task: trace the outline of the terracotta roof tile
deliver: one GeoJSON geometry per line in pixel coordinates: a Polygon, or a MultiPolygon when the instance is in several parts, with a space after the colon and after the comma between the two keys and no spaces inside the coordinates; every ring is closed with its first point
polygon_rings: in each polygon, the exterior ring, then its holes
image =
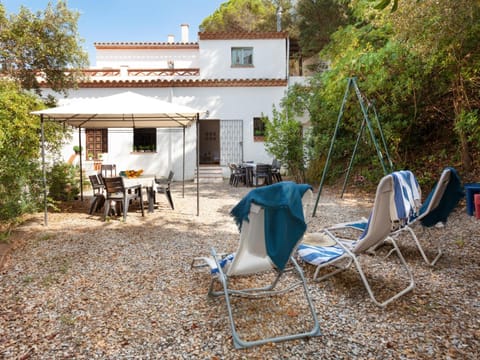
{"type": "MultiPolygon", "coordinates": [[[[79,88],[115,88],[124,87],[129,88],[133,87],[138,88],[152,88],[156,87],[160,88],[167,87],[282,87],[287,85],[287,80],[283,79],[214,79],[194,80],[190,79],[180,80],[163,80],[157,79],[155,80],[98,80],[86,81],[79,84],[79,88]]],[[[47,87],[44,82],[41,86],[47,87]]]]}
{"type": "Polygon", "coordinates": [[[95,42],[94,45],[97,50],[105,50],[142,49],[199,49],[198,43],[194,42],[183,43],[179,42],[170,43],[168,42],[95,42]]]}
{"type": "Polygon", "coordinates": [[[197,37],[201,40],[218,40],[247,39],[284,39],[288,38],[288,32],[199,32],[197,37]]]}

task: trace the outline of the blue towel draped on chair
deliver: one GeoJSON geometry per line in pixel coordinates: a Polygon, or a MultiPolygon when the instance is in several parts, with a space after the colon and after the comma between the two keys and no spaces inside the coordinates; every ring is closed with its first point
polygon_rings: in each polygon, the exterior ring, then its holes
{"type": "MultiPolygon", "coordinates": [[[[465,195],[460,177],[455,169],[451,167],[447,167],[451,172],[451,177],[444,194],[438,206],[428,214],[421,219],[422,226],[430,227],[440,222],[446,223],[448,217],[452,210],[456,207],[458,203],[465,195]]],[[[433,195],[438,184],[437,183],[425,201],[419,212],[420,216],[427,209],[433,195]]]]}
{"type": "Polygon", "coordinates": [[[307,190],[311,189],[311,186],[306,184],[297,184],[293,182],[283,182],[255,189],[251,191],[232,209],[231,214],[240,230],[243,221],[248,221],[248,216],[252,202],[264,208],[265,212],[265,237],[267,253],[278,269],[283,270],[289,258],[292,249],[297,243],[303,235],[307,227],[304,219],[302,203],[302,197],[307,190]]]}

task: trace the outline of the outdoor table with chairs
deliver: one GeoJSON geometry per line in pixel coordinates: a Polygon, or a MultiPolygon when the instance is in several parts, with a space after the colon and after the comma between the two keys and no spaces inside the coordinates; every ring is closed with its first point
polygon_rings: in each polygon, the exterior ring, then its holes
{"type": "Polygon", "coordinates": [[[168,178],[163,179],[154,175],[142,174],[138,174],[134,176],[127,176],[126,171],[121,171],[118,176],[105,177],[102,173],[89,175],[89,178],[92,185],[93,196],[89,211],[92,214],[104,207],[104,219],[113,212],[119,214],[123,211],[123,217],[125,222],[130,203],[134,200],[138,201],[143,217],[144,215],[144,210],[143,206],[144,202],[144,188],[147,199],[149,213],[153,213],[156,201],[156,193],[164,193],[166,196],[171,208],[174,209],[173,201],[170,190],[170,184],[173,179],[173,173],[171,170],[168,178]],[[116,209],[111,209],[111,202],[115,202],[116,209]]]}
{"type": "Polygon", "coordinates": [[[244,162],[240,164],[234,164],[230,163],[229,167],[231,171],[230,181],[230,185],[237,186],[241,183],[248,187],[257,187],[260,185],[270,185],[276,182],[281,182],[282,180],[280,173],[280,164],[276,159],[270,164],[248,162],[244,162]]]}

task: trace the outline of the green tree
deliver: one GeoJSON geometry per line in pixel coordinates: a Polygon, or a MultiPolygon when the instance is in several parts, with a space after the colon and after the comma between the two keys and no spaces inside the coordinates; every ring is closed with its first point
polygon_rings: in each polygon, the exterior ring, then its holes
{"type": "Polygon", "coordinates": [[[0,222],[17,217],[23,213],[34,209],[41,185],[38,160],[39,156],[39,118],[28,113],[34,109],[39,108],[40,103],[36,97],[20,90],[13,82],[1,81],[0,86],[0,222]]]}
{"type": "Polygon", "coordinates": [[[303,55],[308,57],[316,54],[329,42],[331,34],[335,32],[339,27],[346,24],[348,20],[348,6],[344,0],[299,0],[296,8],[297,16],[297,23],[299,34],[299,44],[303,55]]]}
{"type": "MultiPolygon", "coordinates": [[[[46,106],[31,90],[39,90],[40,85],[37,75],[41,76],[53,90],[63,92],[76,85],[80,68],[86,65],[87,55],[80,47],[77,32],[77,24],[78,14],[67,9],[65,1],[58,1],[55,7],[49,3],[45,11],[34,14],[24,7],[20,9],[19,13],[7,16],[3,4],[0,3],[0,185],[0,221],[8,222],[25,213],[36,210],[43,199],[40,195],[43,191],[40,157],[40,117],[31,115],[32,110],[37,110],[46,106]]],[[[63,127],[52,122],[45,122],[44,127],[45,143],[50,159],[55,164],[63,140],[70,135],[63,127]]]]}
{"type": "Polygon", "coordinates": [[[200,26],[201,30],[207,32],[233,32],[244,31],[248,32],[253,31],[277,31],[277,12],[280,6],[282,10],[282,29],[289,31],[294,34],[291,27],[293,21],[292,16],[292,5],[290,0],[229,0],[221,5],[214,13],[203,20],[200,26]]]}
{"type": "MultiPolygon", "coordinates": [[[[463,165],[466,170],[471,170],[473,166],[473,158],[472,147],[478,147],[478,142],[472,140],[472,134],[478,133],[478,121],[471,121],[479,118],[476,109],[480,108],[480,2],[467,0],[446,0],[440,1],[424,0],[417,3],[405,2],[392,16],[396,39],[411,53],[420,59],[429,75],[429,82],[434,85],[428,99],[431,103],[427,110],[430,116],[439,119],[444,119],[447,124],[451,118],[449,127],[457,131],[461,147],[461,157],[463,165]],[[471,119],[465,122],[465,118],[471,119]]],[[[427,82],[424,87],[429,87],[427,82]]]]}
{"type": "MultiPolygon", "coordinates": [[[[331,64],[329,71],[316,75],[300,97],[297,92],[289,92],[287,102],[300,104],[309,115],[313,128],[313,139],[314,159],[325,159],[346,86],[346,78],[356,75],[362,93],[366,99],[374,104],[397,168],[417,168],[419,177],[427,177],[438,170],[430,171],[428,164],[433,162],[432,166],[442,167],[448,164],[455,164],[463,157],[463,169],[468,171],[469,167],[464,154],[472,154],[472,146],[478,151],[479,115],[479,56],[478,28],[480,24],[478,13],[479,2],[448,0],[441,2],[427,0],[402,4],[396,11],[378,11],[371,0],[351,0],[350,5],[349,20],[330,36],[330,40],[319,55],[323,59],[328,59],[331,64]],[[463,149],[461,158],[459,148],[463,149]]],[[[329,174],[335,177],[343,174],[355,142],[362,119],[362,114],[356,96],[351,92],[346,105],[332,163],[335,168],[329,174]]],[[[377,167],[375,152],[370,145],[362,147],[356,157],[356,164],[362,164],[368,173],[377,167]]],[[[366,137],[361,143],[370,141],[366,137]]]]}
{"type": "Polygon", "coordinates": [[[65,92],[66,89],[73,88],[81,77],[80,69],[88,65],[88,58],[86,53],[81,47],[82,41],[77,32],[78,12],[68,10],[66,1],[59,0],[54,7],[50,2],[43,12],[33,13],[25,7],[21,7],[18,14],[6,15],[4,6],[0,2],[0,72],[20,81],[24,89],[40,89],[38,74],[47,82],[49,88],[59,92],[65,92]]]}
{"type": "Polygon", "coordinates": [[[294,177],[297,182],[304,182],[305,178],[305,154],[304,150],[305,142],[303,136],[303,129],[301,124],[297,120],[301,106],[289,106],[288,102],[290,98],[286,97],[281,105],[280,111],[274,107],[272,120],[265,119],[266,129],[265,146],[266,150],[282,163],[286,165],[290,174],[294,177]]]}

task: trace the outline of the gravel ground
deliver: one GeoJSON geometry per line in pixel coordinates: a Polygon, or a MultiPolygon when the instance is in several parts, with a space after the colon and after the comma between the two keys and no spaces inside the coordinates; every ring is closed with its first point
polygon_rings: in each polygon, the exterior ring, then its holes
{"type": "MultiPolygon", "coordinates": [[[[158,210],[143,217],[132,208],[124,224],[119,217],[100,222],[100,214],[87,215],[88,199],[68,204],[61,213],[49,214],[49,227],[42,226],[43,214],[36,214],[25,221],[12,235],[12,248],[0,272],[0,357],[8,359],[157,359],[300,359],[317,358],[340,359],[478,359],[480,351],[479,283],[480,221],[466,215],[464,202],[452,213],[446,228],[429,231],[418,230],[422,243],[432,250],[439,241],[445,253],[433,269],[425,265],[417,250],[407,238],[400,240],[400,247],[415,276],[416,288],[382,310],[371,302],[356,270],[352,268],[323,282],[311,282],[314,267],[302,263],[323,333],[318,337],[260,346],[244,350],[234,350],[224,298],[210,299],[207,294],[210,277],[205,269],[189,269],[192,256],[208,255],[212,245],[220,252],[233,252],[238,242],[238,231],[228,212],[250,189],[231,187],[227,184],[201,184],[200,216],[196,216],[195,186],[188,183],[182,199],[181,184],[175,183],[173,192],[176,209],[172,211],[162,195],[158,210]]],[[[246,335],[281,332],[285,328],[310,329],[300,294],[293,292],[287,296],[244,302],[232,301],[238,309],[239,330],[246,335]]],[[[359,198],[348,192],[341,200],[337,193],[324,189],[316,215],[309,223],[309,232],[324,226],[368,215],[373,195],[359,198]]],[[[382,297],[405,283],[397,274],[396,259],[381,257],[389,249],[380,249],[378,256],[364,256],[361,261],[373,279],[373,287],[382,297]]]]}

